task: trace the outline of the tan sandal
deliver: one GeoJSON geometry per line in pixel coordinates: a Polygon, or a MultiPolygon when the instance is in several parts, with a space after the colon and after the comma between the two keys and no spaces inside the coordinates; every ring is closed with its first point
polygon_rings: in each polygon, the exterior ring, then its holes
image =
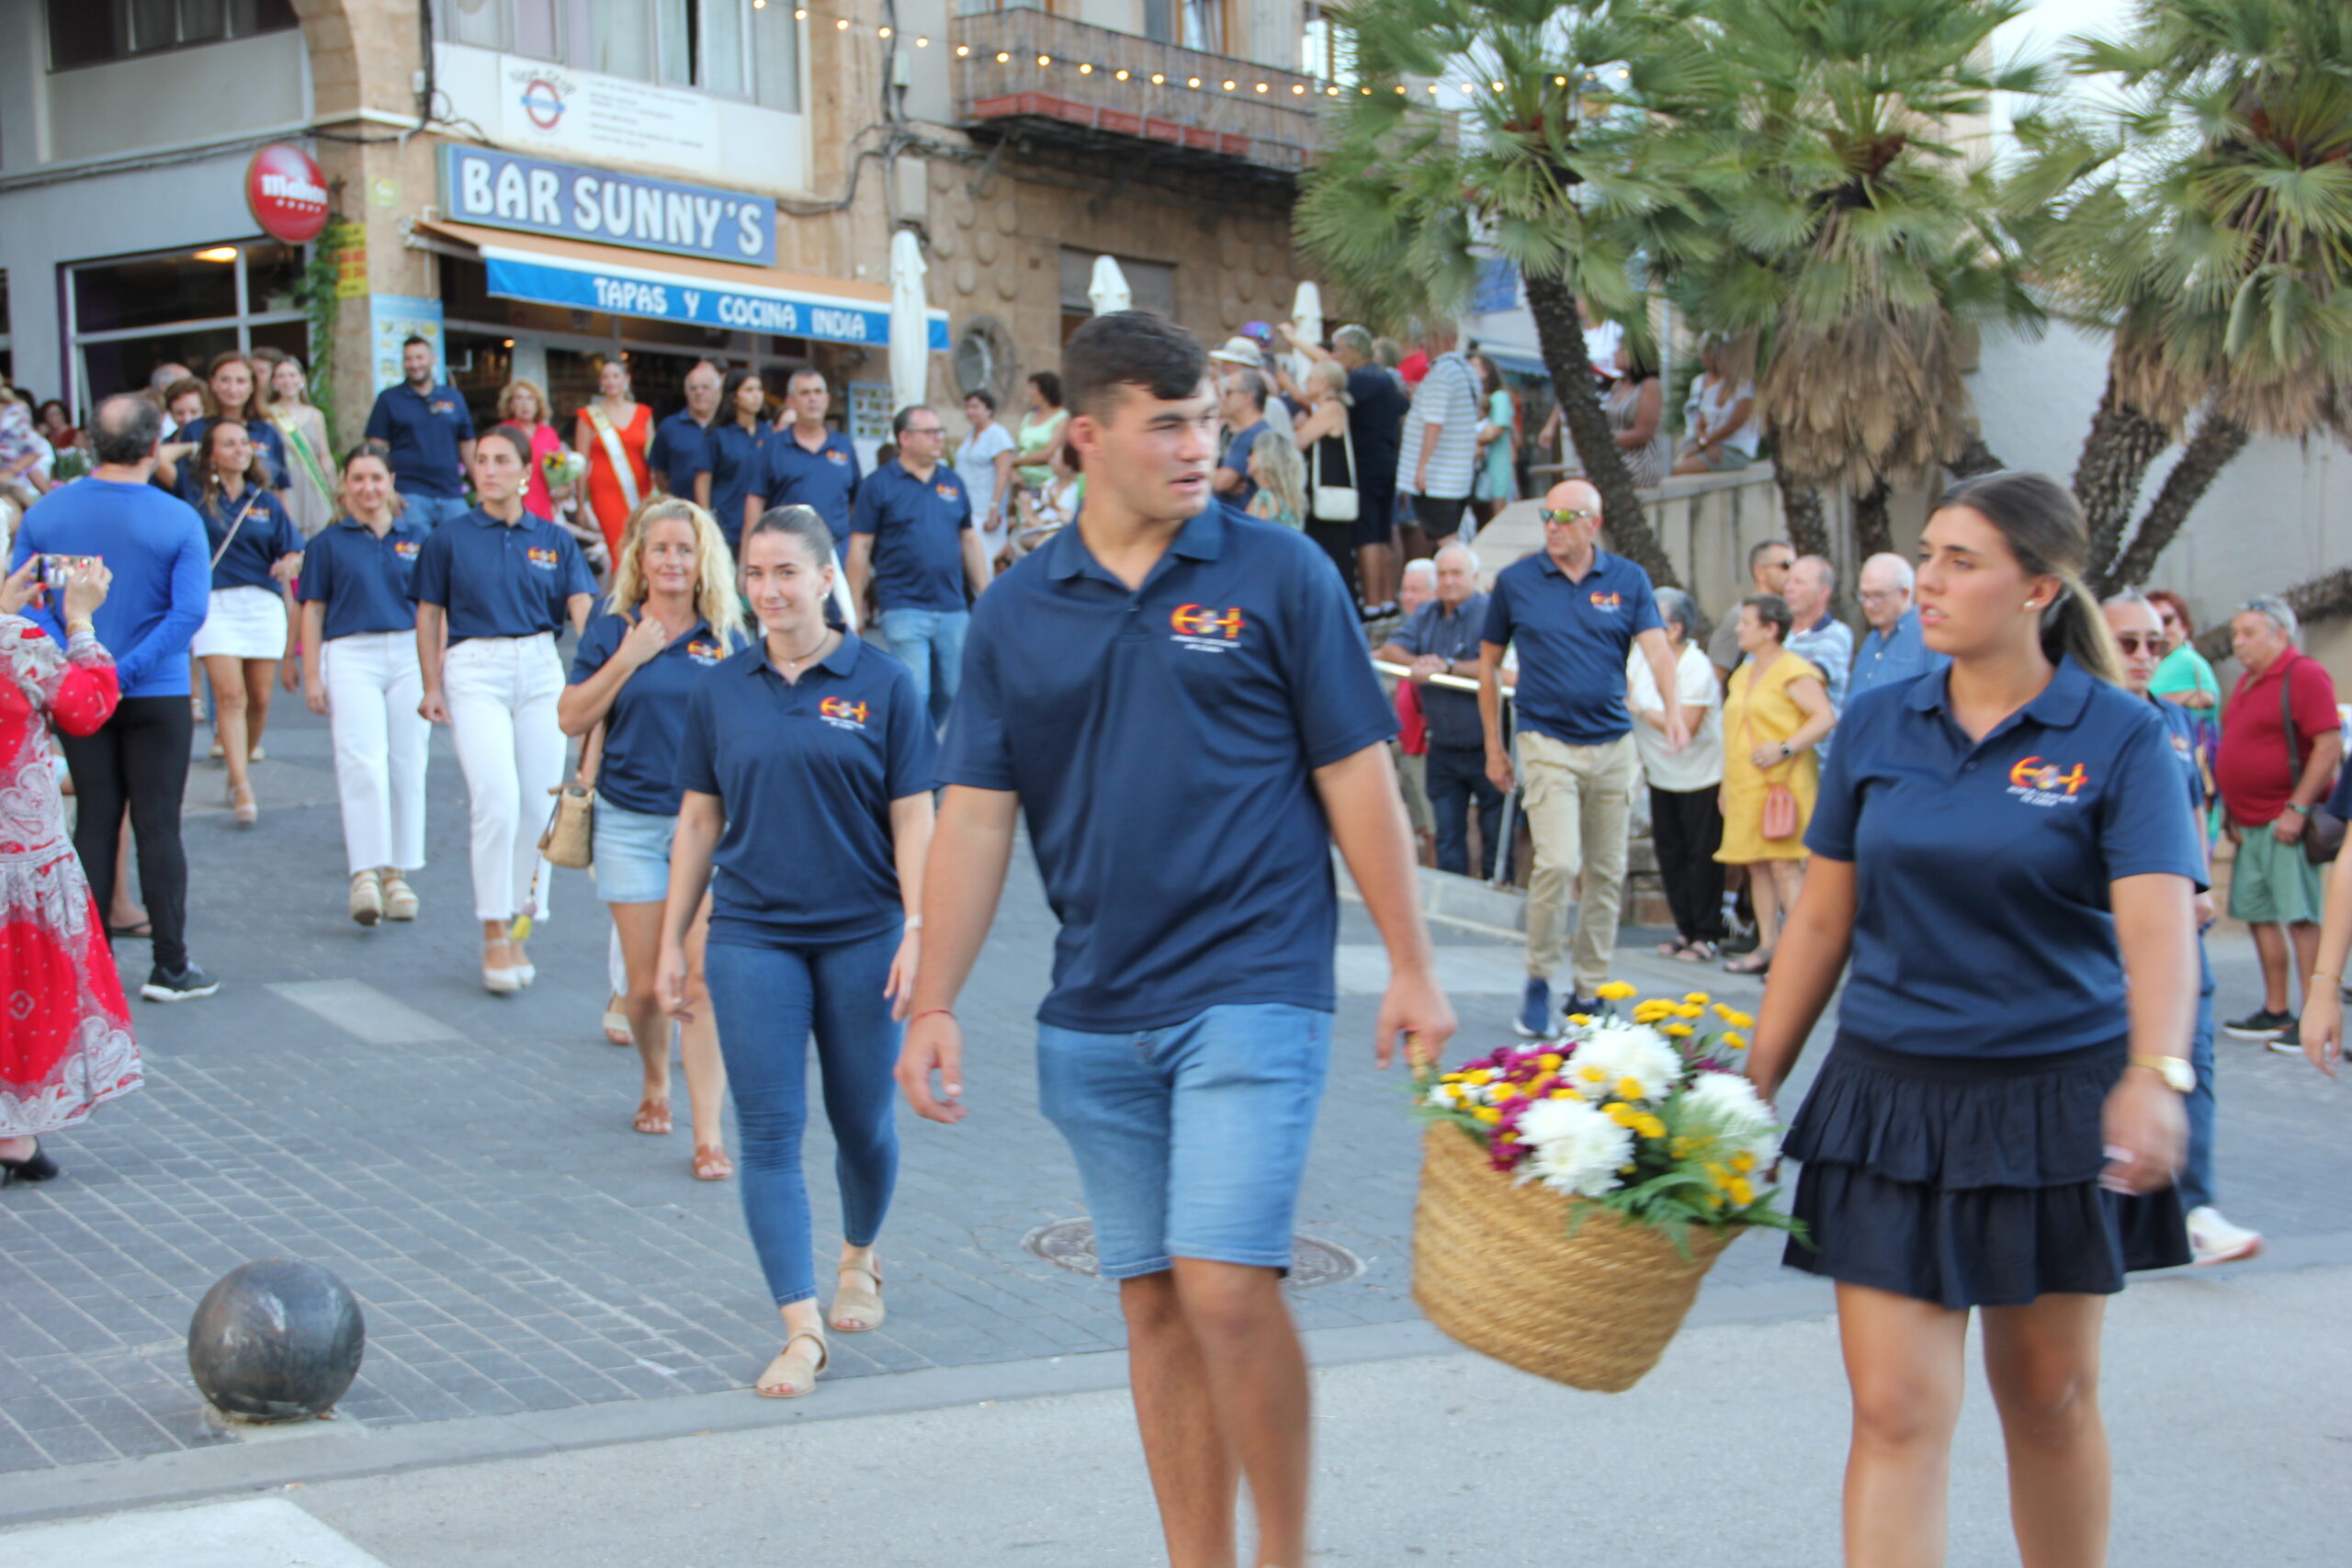
{"type": "Polygon", "coordinates": [[[695,1179],[703,1181],[722,1181],[731,1179],[735,1172],[732,1160],[722,1146],[697,1145],[692,1157],[692,1171],[695,1179]]]}
{"type": "Polygon", "coordinates": [[[809,1331],[801,1331],[792,1335],[755,1383],[753,1392],[763,1398],[784,1399],[801,1397],[812,1392],[816,1382],[829,1365],[829,1349],[822,1335],[809,1331]],[[806,1384],[797,1385],[788,1381],[776,1380],[771,1376],[792,1354],[794,1345],[805,1339],[818,1346],[818,1356],[806,1384]]]}
{"type": "Polygon", "coordinates": [[[871,1291],[837,1285],[837,1295],[828,1320],[833,1330],[847,1333],[868,1332],[879,1327],[888,1313],[881,1296],[882,1280],[876,1269],[856,1265],[843,1265],[839,1271],[840,1275],[863,1274],[873,1283],[871,1291]]]}

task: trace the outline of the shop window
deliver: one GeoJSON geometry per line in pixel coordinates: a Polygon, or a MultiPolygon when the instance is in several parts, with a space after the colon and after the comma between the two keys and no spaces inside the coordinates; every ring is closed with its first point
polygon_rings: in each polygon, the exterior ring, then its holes
{"type": "Polygon", "coordinates": [[[142,388],[156,366],[175,361],[198,372],[214,354],[269,345],[308,361],[308,318],[293,303],[292,286],[303,265],[301,249],[266,239],[77,265],[68,268],[67,324],[76,378],[69,400],[81,408],[116,391],[142,388]]]}
{"type": "Polygon", "coordinates": [[[579,69],[748,99],[791,113],[799,111],[799,29],[789,5],[752,0],[448,0],[434,11],[437,35],[445,40],[562,62],[579,69]]]}
{"type": "Polygon", "coordinates": [[[52,70],[108,62],[172,49],[218,42],[295,28],[299,24],[290,0],[46,0],[52,70]]]}

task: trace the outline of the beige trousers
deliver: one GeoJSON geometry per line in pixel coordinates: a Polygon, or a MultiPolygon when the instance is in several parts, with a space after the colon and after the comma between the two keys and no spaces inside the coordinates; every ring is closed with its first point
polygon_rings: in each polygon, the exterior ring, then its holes
{"type": "Polygon", "coordinates": [[[1433,811],[1426,793],[1426,755],[1406,754],[1396,741],[1390,741],[1390,747],[1410,826],[1418,832],[1434,832],[1433,811]]]}
{"type": "Polygon", "coordinates": [[[1628,863],[1628,837],[1633,795],[1640,769],[1631,733],[1600,746],[1572,746],[1539,733],[1525,730],[1518,736],[1522,809],[1534,845],[1527,899],[1525,956],[1529,976],[1548,980],[1559,957],[1571,884],[1582,874],[1581,896],[1569,957],[1574,996],[1590,998],[1610,975],[1628,863]]]}

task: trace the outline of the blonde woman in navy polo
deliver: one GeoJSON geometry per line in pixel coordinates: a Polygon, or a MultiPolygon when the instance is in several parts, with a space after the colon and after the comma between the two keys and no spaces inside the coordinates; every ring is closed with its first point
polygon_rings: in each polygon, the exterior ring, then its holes
{"type": "MultiPolygon", "coordinates": [[[[611,593],[582,636],[557,714],[565,734],[583,738],[602,726],[593,829],[594,876],[615,924],[626,971],[620,1004],[643,1067],[642,1094],[631,1124],[641,1134],[671,1133],[670,1025],[656,984],[663,907],[681,795],[675,775],[689,697],[746,638],[731,556],[711,513],[692,502],[666,497],[640,508],[623,534],[611,593]]],[[[689,931],[689,997],[697,1016],[682,1029],[680,1042],[694,1127],[693,1171],[700,1180],[720,1180],[733,1174],[721,1129],[726,1077],[700,973],[708,920],[707,903],[689,931]]]]}
{"type": "Polygon", "coordinates": [[[2123,688],[2107,625],[2080,581],[2088,543],[2072,496],[2047,476],[1998,472],[1958,484],[1939,500],[1922,536],[1917,587],[1923,637],[1951,666],[1865,692],[1845,712],[1807,836],[1813,862],[1775,957],[1748,1068],[1762,1093],[1777,1096],[1852,955],[1834,1045],[1792,1125],[1785,1147],[1804,1166],[1793,1209],[1810,1231],[1785,1260],[1834,1280],[1854,1418],[1845,1486],[1846,1561],[1856,1565],[1940,1562],[1971,1314],[1982,1310],[1985,1369],[2007,1438],[2012,1522],[2025,1563],[2091,1568],[2106,1560],[2110,1467],[2097,1397],[2104,1305],[2130,1270],[2190,1260],[2176,1177],[2183,1163],[2199,970],[2193,906],[2203,863],[2169,739],[2150,705],[2123,688]]]}

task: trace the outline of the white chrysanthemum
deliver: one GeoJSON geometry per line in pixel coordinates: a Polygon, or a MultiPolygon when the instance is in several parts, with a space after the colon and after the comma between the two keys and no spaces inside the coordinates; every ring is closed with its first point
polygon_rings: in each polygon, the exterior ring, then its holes
{"type": "Polygon", "coordinates": [[[1441,1110],[1451,1110],[1455,1108],[1457,1101],[1455,1084],[1439,1083],[1430,1089],[1427,1097],[1428,1104],[1441,1110]]]}
{"type": "Polygon", "coordinates": [[[1583,1100],[1573,1099],[1544,1100],[1529,1106],[1516,1123],[1521,1141],[1531,1151],[1521,1168],[1521,1179],[1534,1179],[1557,1191],[1583,1197],[1600,1197],[1621,1185],[1620,1168],[1633,1160],[1634,1134],[1583,1100]]]}
{"type": "Polygon", "coordinates": [[[1710,1072],[1699,1074],[1681,1102],[1689,1122],[1710,1130],[1754,1156],[1760,1168],[1769,1168],[1779,1156],[1779,1138],[1770,1111],[1747,1077],[1728,1073],[1710,1072]]]}
{"type": "Polygon", "coordinates": [[[1595,1027],[1577,1048],[1566,1066],[1567,1076],[1581,1088],[1589,1085],[1604,1088],[1609,1095],[1651,1101],[1664,1100],[1684,1071],[1681,1055],[1659,1032],[1645,1025],[1609,1024],[1595,1027]],[[1619,1085],[1631,1078],[1639,1093],[1620,1096],[1619,1085]]]}

